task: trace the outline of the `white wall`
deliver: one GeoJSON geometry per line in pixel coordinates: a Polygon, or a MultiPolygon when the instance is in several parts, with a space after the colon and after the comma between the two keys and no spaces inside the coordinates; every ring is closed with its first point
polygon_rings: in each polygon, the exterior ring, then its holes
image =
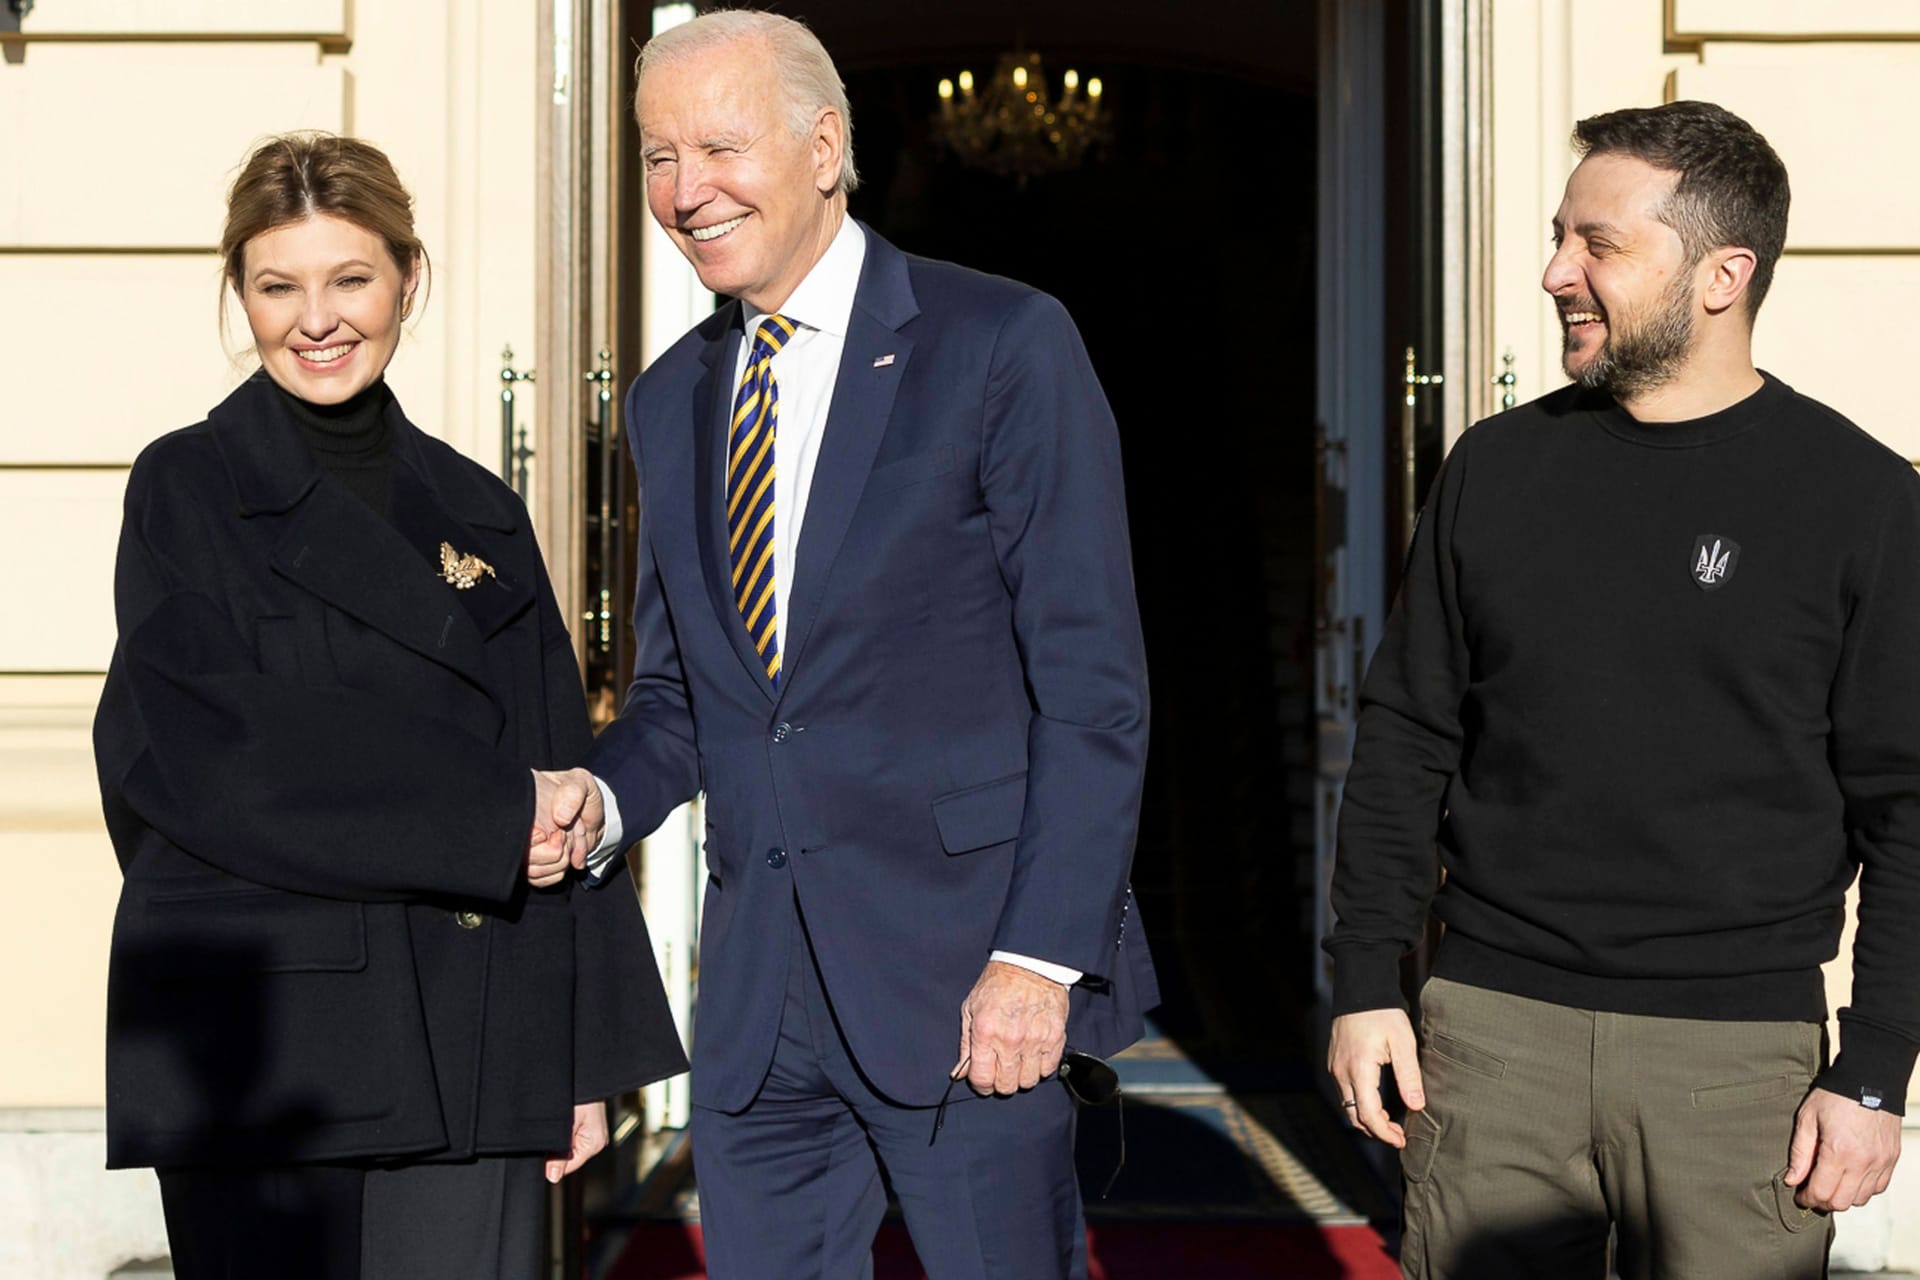
{"type": "Polygon", "coordinates": [[[0,351],[0,627],[0,875],[17,910],[0,943],[0,1153],[0,1276],[99,1277],[124,1261],[165,1253],[152,1176],[103,1172],[104,969],[119,875],[100,821],[89,739],[90,718],[114,638],[109,584],[126,468],[148,440],[196,421],[251,369],[222,350],[218,246],[225,188],[258,138],[298,127],[354,132],[386,148],[415,197],[417,225],[434,262],[433,291],[389,373],[412,420],[489,465],[497,465],[499,350],[535,348],[537,5],[520,0],[302,0],[92,0],[38,5],[24,20],[0,23],[0,303],[9,331],[0,351]]]}

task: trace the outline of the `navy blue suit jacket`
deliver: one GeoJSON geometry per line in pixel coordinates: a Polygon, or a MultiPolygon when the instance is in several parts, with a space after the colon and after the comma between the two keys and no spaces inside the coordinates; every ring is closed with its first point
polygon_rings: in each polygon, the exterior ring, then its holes
{"type": "Polygon", "coordinates": [[[867,251],[796,555],[779,689],[766,679],[731,599],[722,460],[743,309],[731,302],[658,359],[629,389],[625,417],[641,490],[634,678],[621,715],[601,735],[587,763],[613,790],[629,833],[644,834],[704,787],[710,876],[702,922],[693,1086],[697,1104],[734,1111],[750,1104],[774,1052],[797,898],[845,1038],[870,1082],[909,1106],[937,1101],[959,1052],[960,1005],[996,947],[1086,971],[1071,1000],[1069,1043],[1108,1054],[1135,1040],[1158,991],[1128,884],[1147,741],[1147,691],[1115,422],[1072,322],[1053,298],[1006,280],[903,254],[867,229],[867,251]]]}

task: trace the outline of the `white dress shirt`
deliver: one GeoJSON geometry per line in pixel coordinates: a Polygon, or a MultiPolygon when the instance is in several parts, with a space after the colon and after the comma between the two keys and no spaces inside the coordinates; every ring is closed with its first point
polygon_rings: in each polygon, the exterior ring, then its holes
{"type": "MultiPolygon", "coordinates": [[[[802,525],[838,374],[866,250],[866,237],[854,219],[846,216],[826,251],[777,312],[798,327],[795,333],[773,357],[772,374],[778,390],[779,418],[774,443],[774,566],[778,645],[785,654],[788,634],[788,603],[802,525]]],[[[591,871],[598,873],[625,844],[614,796],[604,783],[598,784],[606,812],[606,835],[589,857],[591,871]]],[[[1022,967],[1069,986],[1084,976],[1080,971],[1013,953],[993,951],[989,958],[1022,967]]],[[[738,391],[758,327],[771,313],[747,310],[743,334],[735,354],[732,386],[738,391]]]]}
{"type": "MultiPolygon", "coordinates": [[[[788,635],[788,604],[799,538],[838,373],[866,249],[865,236],[853,219],[847,216],[824,254],[778,312],[799,328],[773,358],[772,373],[778,393],[779,416],[774,445],[774,561],[778,642],[784,654],[788,635]]],[[[733,386],[736,390],[744,376],[755,333],[771,313],[748,310],[734,365],[733,386]]]]}

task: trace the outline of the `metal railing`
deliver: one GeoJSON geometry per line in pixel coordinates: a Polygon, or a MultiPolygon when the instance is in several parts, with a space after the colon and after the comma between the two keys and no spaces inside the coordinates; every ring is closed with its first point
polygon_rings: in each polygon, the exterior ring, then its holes
{"type": "Polygon", "coordinates": [[[585,524],[589,533],[585,606],[583,613],[590,688],[612,680],[615,649],[614,605],[620,594],[617,578],[622,560],[619,538],[624,517],[616,480],[619,466],[619,430],[615,417],[613,399],[614,374],[611,350],[603,346],[597,353],[597,368],[582,375],[589,394],[585,424],[588,493],[585,524]]]}
{"type": "Polygon", "coordinates": [[[514,369],[512,348],[509,344],[502,350],[501,391],[501,478],[512,486],[524,502],[529,498],[529,464],[536,452],[527,442],[527,427],[522,423],[516,428],[517,384],[535,382],[536,376],[534,369],[519,371],[514,369]]]}

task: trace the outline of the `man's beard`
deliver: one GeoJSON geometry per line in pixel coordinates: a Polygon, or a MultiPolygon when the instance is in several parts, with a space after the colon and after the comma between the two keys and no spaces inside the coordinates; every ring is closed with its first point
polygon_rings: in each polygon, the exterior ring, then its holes
{"type": "Polygon", "coordinates": [[[1692,284],[1691,272],[1681,272],[1674,278],[1646,319],[1615,329],[1609,320],[1609,332],[1598,353],[1577,373],[1568,366],[1571,355],[1571,332],[1563,336],[1563,369],[1582,388],[1605,392],[1617,400],[1633,399],[1671,383],[1686,362],[1694,337],[1692,284]]]}

